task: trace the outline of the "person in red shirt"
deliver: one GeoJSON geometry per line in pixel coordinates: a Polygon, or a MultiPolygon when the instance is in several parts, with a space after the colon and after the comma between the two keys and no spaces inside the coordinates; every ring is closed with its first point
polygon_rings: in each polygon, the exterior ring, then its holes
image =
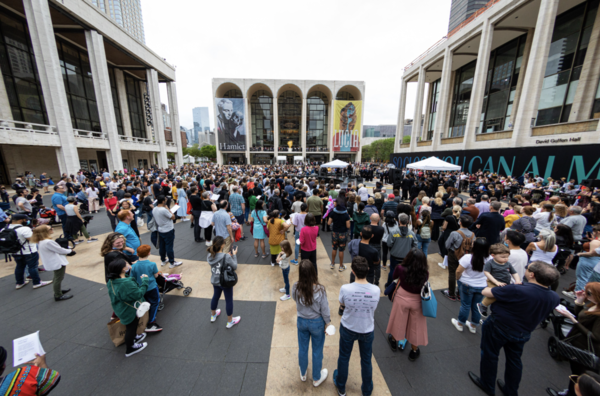
{"type": "Polygon", "coordinates": [[[116,216],[119,210],[118,199],[115,197],[113,192],[108,191],[104,202],[108,217],[110,221],[112,230],[114,231],[116,227],[116,216]]]}

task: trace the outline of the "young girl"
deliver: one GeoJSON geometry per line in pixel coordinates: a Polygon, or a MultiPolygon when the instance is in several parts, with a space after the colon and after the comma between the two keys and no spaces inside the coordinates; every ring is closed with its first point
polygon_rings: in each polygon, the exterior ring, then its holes
{"type": "Polygon", "coordinates": [[[285,287],[280,289],[280,292],[285,293],[284,295],[279,298],[283,301],[290,299],[290,286],[289,281],[290,263],[290,259],[293,253],[291,248],[291,244],[287,240],[283,240],[280,244],[281,251],[277,257],[276,262],[278,263],[282,270],[285,287]]]}

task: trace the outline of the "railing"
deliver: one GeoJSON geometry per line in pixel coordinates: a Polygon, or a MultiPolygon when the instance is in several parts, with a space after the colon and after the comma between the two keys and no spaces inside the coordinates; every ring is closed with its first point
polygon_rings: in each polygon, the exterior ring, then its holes
{"type": "Polygon", "coordinates": [[[300,147],[293,147],[289,148],[288,146],[280,146],[282,147],[278,147],[278,151],[283,152],[290,152],[288,151],[295,152],[302,152],[302,148],[300,147]]]}
{"type": "Polygon", "coordinates": [[[176,147],[176,143],[167,141],[166,144],[167,146],[176,147]]]}
{"type": "Polygon", "coordinates": [[[496,3],[501,0],[490,0],[487,4],[478,10],[468,18],[451,31],[445,36],[437,42],[421,55],[414,60],[408,65],[403,68],[405,72],[409,69],[415,64],[424,58],[436,48],[452,36],[469,24],[479,16],[490,8],[496,3]]]}
{"type": "Polygon", "coordinates": [[[106,134],[101,132],[89,131],[76,129],[72,129],[75,137],[84,138],[95,139],[106,140],[107,138],[106,134]]]}
{"type": "Polygon", "coordinates": [[[327,152],[330,150],[326,147],[307,147],[306,151],[309,152],[327,152]]]}
{"type": "Polygon", "coordinates": [[[274,152],[274,148],[273,147],[255,146],[254,146],[250,148],[251,153],[252,152],[262,151],[267,152],[274,152]]]}
{"type": "Polygon", "coordinates": [[[122,141],[135,143],[150,144],[154,144],[154,141],[150,139],[137,137],[127,136],[123,135],[119,135],[120,140],[122,141]]]}
{"type": "Polygon", "coordinates": [[[22,132],[33,133],[40,133],[53,135],[57,135],[56,127],[48,125],[31,123],[16,121],[0,119],[0,130],[14,130],[22,132]]]}

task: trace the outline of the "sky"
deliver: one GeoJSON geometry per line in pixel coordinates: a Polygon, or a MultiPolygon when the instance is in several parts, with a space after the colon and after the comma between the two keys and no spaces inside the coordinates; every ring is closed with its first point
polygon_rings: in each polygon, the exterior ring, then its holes
{"type": "MultiPolygon", "coordinates": [[[[444,36],[447,32],[451,0],[372,0],[368,1],[308,0],[294,2],[287,0],[222,1],[142,0],[146,45],[176,67],[176,74],[180,124],[188,128],[193,127],[192,107],[209,107],[212,128],[214,124],[212,97],[212,78],[241,78],[329,80],[348,80],[365,81],[364,125],[397,124],[401,79],[404,67],[444,36]]],[[[413,118],[417,83],[409,83],[407,94],[406,118],[413,118]]],[[[161,100],[167,105],[166,87],[161,83],[161,100]]]]}

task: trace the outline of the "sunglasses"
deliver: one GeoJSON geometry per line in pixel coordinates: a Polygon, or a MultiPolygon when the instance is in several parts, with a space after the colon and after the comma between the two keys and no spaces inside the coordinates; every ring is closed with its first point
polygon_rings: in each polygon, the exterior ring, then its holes
{"type": "Polygon", "coordinates": [[[577,384],[579,379],[580,375],[578,375],[572,374],[574,375],[570,375],[569,378],[574,384],[577,384]]]}

